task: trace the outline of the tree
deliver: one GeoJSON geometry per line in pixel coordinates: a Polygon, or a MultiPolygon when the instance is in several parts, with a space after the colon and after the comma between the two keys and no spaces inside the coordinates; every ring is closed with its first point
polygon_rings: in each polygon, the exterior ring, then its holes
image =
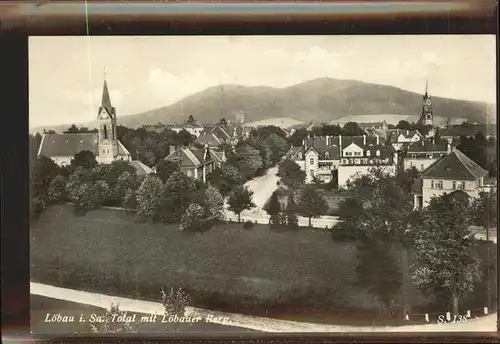
{"type": "Polygon", "coordinates": [[[288,198],[286,210],[286,221],[287,227],[293,229],[297,229],[299,226],[298,217],[297,213],[298,209],[294,199],[294,197],[293,193],[291,193],[288,198]]]}
{"type": "Polygon", "coordinates": [[[412,124],[405,120],[400,120],[397,125],[396,127],[397,129],[408,130],[414,130],[414,128],[412,124]]]}
{"type": "Polygon", "coordinates": [[[453,315],[457,315],[459,311],[459,299],[474,289],[474,281],[479,275],[479,262],[476,254],[474,234],[468,229],[470,221],[469,212],[469,196],[461,190],[435,198],[431,199],[430,204],[421,213],[421,220],[412,231],[414,240],[415,256],[417,263],[413,276],[413,280],[418,288],[423,291],[431,290],[444,292],[451,302],[453,315]]]}
{"type": "Polygon", "coordinates": [[[178,140],[179,144],[183,146],[187,146],[194,142],[195,138],[194,136],[184,129],[182,129],[178,134],[178,140]]]}
{"type": "Polygon", "coordinates": [[[207,215],[210,220],[222,220],[224,216],[224,199],[219,191],[216,187],[210,185],[205,188],[205,207],[207,215]]]}
{"type": "Polygon", "coordinates": [[[66,199],[66,194],[65,187],[66,189],[67,178],[63,176],[59,175],[53,179],[53,180],[49,186],[48,191],[48,197],[49,201],[54,203],[62,201],[66,199]]]}
{"type": "Polygon", "coordinates": [[[125,193],[125,194],[122,201],[122,205],[125,209],[130,210],[135,210],[137,207],[137,198],[136,194],[135,189],[129,188],[125,193]]]}
{"type": "Polygon", "coordinates": [[[165,187],[161,196],[161,200],[158,204],[159,207],[158,212],[160,219],[168,223],[175,223],[180,221],[185,211],[191,203],[203,204],[204,200],[204,194],[200,194],[200,185],[192,178],[180,171],[172,174],[165,185],[165,187]]]}
{"type": "Polygon", "coordinates": [[[389,273],[382,279],[368,277],[359,279],[361,284],[373,292],[382,292],[376,296],[385,302],[391,302],[382,290],[387,286],[387,279],[392,278],[391,286],[400,286],[403,314],[409,312],[409,307],[406,296],[406,292],[410,282],[408,257],[409,243],[408,232],[413,220],[413,198],[409,190],[391,175],[379,169],[372,169],[369,174],[357,175],[347,183],[348,196],[339,204],[339,221],[334,227],[332,234],[334,240],[345,240],[355,243],[361,258],[358,264],[358,272],[372,269],[370,263],[385,260],[382,264],[387,264],[389,273]],[[389,267],[393,265],[388,263],[390,259],[401,262],[397,273],[389,267]],[[378,256],[378,250],[383,247],[388,251],[395,253],[388,256],[378,256]]]}
{"type": "Polygon", "coordinates": [[[239,157],[238,162],[242,161],[250,167],[253,174],[254,174],[260,169],[264,166],[263,163],[263,159],[261,154],[259,150],[255,148],[248,144],[245,144],[236,148],[236,153],[239,157]]]}
{"type": "Polygon", "coordinates": [[[41,195],[46,199],[47,191],[52,180],[62,172],[60,167],[52,160],[44,156],[39,156],[35,161],[31,167],[30,172],[30,192],[32,198],[41,195]]]}
{"type": "Polygon", "coordinates": [[[238,222],[241,222],[241,212],[245,210],[250,210],[256,206],[252,200],[253,192],[244,186],[238,186],[230,195],[228,200],[229,210],[234,212],[238,217],[238,222]]]}
{"type": "Polygon", "coordinates": [[[161,196],[164,190],[164,185],[160,179],[151,175],[147,175],[141,184],[137,192],[137,213],[144,216],[154,218],[158,209],[158,205],[161,196]]]}
{"type": "Polygon", "coordinates": [[[67,130],[67,131],[62,132],[64,133],[78,133],[79,131],[78,126],[77,128],[75,124],[72,124],[67,130]]]}
{"type": "Polygon", "coordinates": [[[243,177],[241,173],[233,165],[224,163],[221,167],[215,168],[211,175],[211,183],[218,188],[222,196],[225,198],[230,194],[235,187],[243,183],[243,177]]]}
{"type": "Polygon", "coordinates": [[[291,145],[295,147],[299,147],[302,146],[303,140],[307,139],[309,133],[308,133],[306,128],[298,128],[287,140],[291,145]]]}
{"type": "Polygon", "coordinates": [[[391,249],[382,243],[369,241],[362,241],[357,244],[357,257],[359,262],[356,268],[357,279],[356,283],[378,297],[386,306],[388,311],[392,314],[392,309],[391,305],[394,297],[400,289],[402,285],[402,281],[400,277],[401,272],[397,263],[392,254],[391,249]]]}
{"type": "Polygon", "coordinates": [[[296,188],[300,185],[303,184],[306,176],[305,171],[303,171],[297,163],[289,159],[285,159],[279,164],[278,171],[277,175],[281,180],[283,184],[291,188],[296,188]]]}
{"type": "Polygon", "coordinates": [[[317,218],[325,214],[328,210],[328,205],[326,201],[321,194],[319,194],[315,188],[310,185],[306,185],[306,187],[300,192],[299,196],[298,205],[299,213],[303,216],[308,217],[309,221],[309,227],[311,227],[312,218],[317,218]]]}
{"type": "Polygon", "coordinates": [[[344,135],[349,136],[357,136],[366,135],[366,132],[355,122],[349,122],[345,124],[343,128],[344,130],[344,135]]]}
{"type": "Polygon", "coordinates": [[[192,202],[186,210],[182,217],[181,221],[180,230],[183,231],[196,232],[200,232],[206,230],[205,226],[207,222],[203,208],[201,205],[192,202]]]}
{"type": "Polygon", "coordinates": [[[90,169],[94,168],[97,164],[97,162],[94,153],[88,150],[84,150],[75,154],[74,158],[71,160],[71,164],[74,168],[75,167],[81,166],[85,168],[90,169]]]}
{"type": "Polygon", "coordinates": [[[165,184],[171,176],[173,174],[180,171],[180,167],[178,163],[171,161],[163,159],[161,160],[160,160],[156,166],[156,174],[165,184]]]}
{"type": "Polygon", "coordinates": [[[264,209],[270,217],[269,220],[269,224],[270,228],[277,228],[281,226],[281,206],[278,199],[278,195],[276,191],[274,191],[271,196],[268,203],[264,209]]]}
{"type": "Polygon", "coordinates": [[[113,187],[110,197],[113,201],[119,204],[123,204],[126,194],[130,192],[129,190],[135,191],[137,187],[138,183],[136,178],[136,174],[125,171],[119,177],[117,181],[113,187]]]}

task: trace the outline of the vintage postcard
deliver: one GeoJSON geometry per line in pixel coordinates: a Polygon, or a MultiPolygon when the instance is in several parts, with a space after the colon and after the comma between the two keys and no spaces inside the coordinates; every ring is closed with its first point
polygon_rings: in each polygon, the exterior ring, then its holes
{"type": "Polygon", "coordinates": [[[31,332],[39,335],[106,334],[242,334],[272,332],[485,332],[497,330],[497,191],[496,56],[494,35],[360,36],[93,36],[29,37],[31,332]]]}

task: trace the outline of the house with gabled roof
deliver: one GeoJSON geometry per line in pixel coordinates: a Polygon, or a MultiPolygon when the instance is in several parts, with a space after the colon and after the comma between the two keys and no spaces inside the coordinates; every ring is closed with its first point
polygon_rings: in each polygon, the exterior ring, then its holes
{"type": "Polygon", "coordinates": [[[427,206],[432,198],[436,197],[459,190],[464,192],[473,198],[478,198],[481,191],[488,191],[485,188],[485,178],[488,174],[488,171],[484,169],[473,161],[459,150],[453,149],[448,154],[440,158],[425,169],[414,183],[412,187],[414,198],[414,205],[417,210],[427,206]]]}
{"type": "Polygon", "coordinates": [[[447,155],[451,150],[451,145],[446,141],[442,139],[438,140],[432,139],[425,139],[411,144],[405,149],[402,157],[404,170],[412,169],[414,166],[418,171],[423,171],[435,161],[441,157],[447,155]]]}
{"type": "Polygon", "coordinates": [[[185,173],[188,176],[205,182],[209,181],[212,172],[225,158],[223,153],[217,154],[207,146],[203,148],[185,147],[179,147],[173,150],[165,159],[166,160],[178,163],[181,171],[185,173]]]}
{"type": "Polygon", "coordinates": [[[52,134],[43,134],[38,152],[38,156],[44,156],[51,159],[60,166],[69,165],[76,154],[86,150],[91,151],[95,156],[98,163],[108,164],[117,161],[121,160],[129,162],[135,167],[138,174],[146,174],[152,172],[149,167],[138,161],[132,161],[131,154],[118,139],[116,130],[117,124],[116,108],[112,106],[108,88],[106,80],[104,80],[101,105],[98,110],[98,114],[99,128],[97,133],[74,133],[52,134]]]}
{"type": "Polygon", "coordinates": [[[395,152],[391,146],[386,146],[384,141],[378,136],[340,136],[310,137],[304,141],[301,147],[291,147],[284,157],[295,161],[306,173],[305,183],[312,183],[316,177],[322,182],[328,183],[331,180],[333,172],[337,171],[339,184],[340,187],[344,186],[348,180],[358,173],[367,173],[372,168],[378,166],[382,168],[387,168],[390,173],[395,173],[395,163],[394,156],[395,152]]]}

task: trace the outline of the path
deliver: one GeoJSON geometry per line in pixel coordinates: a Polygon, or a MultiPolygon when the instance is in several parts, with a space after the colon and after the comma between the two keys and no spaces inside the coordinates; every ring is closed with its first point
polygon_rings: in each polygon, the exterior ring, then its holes
{"type": "MultiPolygon", "coordinates": [[[[249,211],[245,211],[241,213],[241,220],[255,222],[263,224],[269,224],[269,217],[266,212],[262,209],[265,204],[272,194],[277,188],[278,177],[275,175],[278,171],[278,167],[273,167],[268,170],[265,175],[257,177],[246,182],[245,185],[254,193],[253,200],[257,207],[249,211]]],[[[324,216],[317,219],[312,219],[312,227],[325,228],[328,226],[330,228],[338,221],[338,217],[328,216],[324,216]]],[[[236,222],[239,218],[233,213],[227,210],[226,214],[226,218],[236,222]]],[[[309,226],[309,219],[304,217],[299,217],[299,226],[309,226]]]]}
{"type": "MultiPolygon", "coordinates": [[[[477,319],[470,319],[464,323],[434,324],[387,327],[370,327],[350,326],[319,324],[281,320],[230,313],[212,311],[192,307],[188,307],[185,312],[185,316],[197,316],[202,317],[213,316],[214,322],[223,325],[243,328],[267,332],[424,332],[428,331],[435,332],[475,332],[480,331],[485,332],[496,331],[496,327],[497,313],[477,319]],[[216,320],[220,317],[221,321],[216,320]]],[[[118,304],[121,311],[149,314],[164,314],[164,307],[159,303],[138,300],[63,288],[30,282],[30,293],[50,298],[90,305],[102,308],[108,308],[111,303],[118,304]]]]}

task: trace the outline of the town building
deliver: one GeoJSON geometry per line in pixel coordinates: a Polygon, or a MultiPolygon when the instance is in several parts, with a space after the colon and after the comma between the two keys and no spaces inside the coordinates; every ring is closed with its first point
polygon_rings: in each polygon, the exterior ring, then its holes
{"type": "Polygon", "coordinates": [[[414,183],[412,187],[414,195],[414,208],[419,209],[427,206],[432,198],[436,197],[459,190],[464,192],[473,198],[478,198],[481,191],[489,191],[485,184],[485,178],[489,173],[473,161],[458,149],[452,149],[449,153],[440,158],[425,169],[414,183]]]}
{"type": "Polygon", "coordinates": [[[184,123],[167,126],[167,128],[178,133],[184,130],[191,134],[192,135],[198,137],[204,129],[204,126],[196,121],[196,120],[191,114],[188,119],[184,123]]]}
{"type": "Polygon", "coordinates": [[[424,95],[423,96],[423,100],[421,116],[419,122],[427,126],[433,127],[434,125],[433,111],[432,104],[432,100],[430,95],[428,92],[428,80],[426,80],[425,91],[424,95]]]}
{"type": "Polygon", "coordinates": [[[222,118],[217,124],[206,124],[200,134],[195,141],[195,142],[204,146],[208,144],[209,146],[214,147],[224,143],[235,145],[240,141],[244,139],[245,131],[243,127],[239,125],[236,125],[222,118]]]}
{"type": "Polygon", "coordinates": [[[141,175],[147,174],[152,172],[151,168],[138,161],[132,161],[131,154],[117,138],[117,120],[116,109],[112,105],[106,80],[104,80],[101,104],[98,110],[98,114],[99,128],[97,133],[75,133],[53,134],[43,134],[38,153],[38,156],[44,156],[51,159],[60,166],[69,165],[76,154],[86,150],[92,152],[95,156],[98,163],[107,164],[117,161],[126,161],[136,168],[137,173],[141,175]]]}
{"type": "Polygon", "coordinates": [[[371,135],[377,135],[381,136],[386,137],[387,134],[389,129],[388,124],[385,120],[381,122],[360,123],[358,123],[359,127],[368,134],[371,135]]]}
{"type": "Polygon", "coordinates": [[[451,145],[444,140],[436,140],[432,138],[430,139],[426,139],[410,144],[406,150],[402,154],[404,170],[412,169],[414,167],[420,171],[424,170],[434,162],[443,156],[447,155],[451,150],[451,145]]]}
{"type": "Polygon", "coordinates": [[[473,124],[463,123],[465,124],[451,125],[441,131],[440,136],[444,139],[451,140],[455,142],[459,140],[461,136],[462,137],[471,138],[476,136],[480,132],[487,138],[496,137],[496,124],[473,124]]]}
{"type": "Polygon", "coordinates": [[[179,164],[180,170],[190,177],[206,182],[210,180],[210,176],[214,169],[218,166],[225,160],[225,156],[223,152],[217,152],[209,147],[207,145],[205,148],[183,147],[171,147],[171,152],[165,159],[179,164]]]}
{"type": "Polygon", "coordinates": [[[375,167],[379,167],[392,174],[396,173],[397,155],[394,149],[390,146],[386,146],[384,141],[378,136],[340,136],[310,137],[303,142],[302,146],[298,147],[291,147],[284,157],[295,161],[306,173],[305,183],[312,183],[317,179],[321,182],[326,183],[330,182],[333,175],[337,171],[339,187],[345,187],[348,181],[358,174],[365,174],[375,167]]]}

